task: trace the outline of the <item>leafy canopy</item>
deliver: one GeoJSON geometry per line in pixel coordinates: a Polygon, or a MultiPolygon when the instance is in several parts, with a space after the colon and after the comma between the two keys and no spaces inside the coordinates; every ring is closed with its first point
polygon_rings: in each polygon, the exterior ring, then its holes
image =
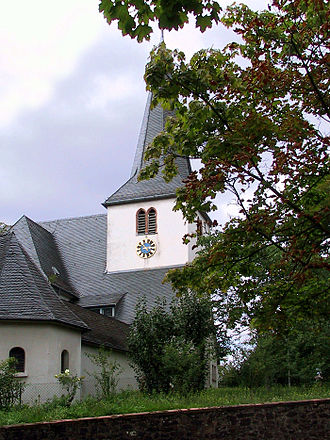
{"type": "Polygon", "coordinates": [[[118,21],[118,28],[122,31],[123,35],[129,34],[132,38],[136,38],[140,42],[145,39],[149,40],[152,32],[152,22],[157,21],[160,29],[176,29],[181,28],[189,21],[188,14],[193,14],[196,19],[196,26],[203,32],[206,28],[211,27],[213,21],[218,22],[221,8],[217,2],[212,0],[145,0],[100,0],[99,9],[110,24],[114,21],[118,21]]]}
{"type": "MultiPolygon", "coordinates": [[[[159,157],[166,156],[162,173],[167,181],[177,173],[175,158],[179,156],[198,158],[202,165],[199,172],[193,172],[177,193],[176,210],[181,210],[188,221],[195,221],[197,211],[208,212],[215,210],[214,197],[220,193],[232,192],[241,213],[209,236],[200,238],[201,249],[196,259],[182,269],[172,270],[166,277],[180,295],[190,288],[201,294],[218,294],[219,312],[225,313],[231,326],[243,320],[260,330],[287,331],[294,323],[305,319],[320,320],[328,314],[329,290],[328,274],[329,266],[329,161],[328,157],[329,139],[324,133],[329,122],[329,58],[328,43],[329,4],[322,0],[274,0],[266,11],[255,12],[242,4],[228,7],[220,17],[221,24],[232,29],[240,36],[241,41],[228,44],[223,50],[207,49],[199,51],[188,61],[181,51],[167,49],[163,42],[152,51],[145,75],[147,87],[153,94],[153,105],[159,104],[176,111],[176,116],[168,120],[165,131],[155,138],[146,153],[146,159],[153,159],[139,178],[150,178],[160,171],[159,157]]],[[[157,2],[139,2],[138,10],[154,6],[151,19],[157,19],[161,27],[172,29],[176,21],[162,22],[163,13],[171,13],[164,2],[161,9],[156,8],[157,2]]],[[[191,2],[195,16],[199,14],[202,2],[191,2]]],[[[185,10],[186,2],[180,1],[177,10],[185,10]]],[[[108,8],[108,20],[118,19],[108,8]]],[[[125,30],[133,37],[137,36],[133,28],[125,30]]],[[[132,4],[121,2],[122,7],[127,6],[130,14],[132,4]]],[[[211,20],[216,24],[218,15],[211,20]]]]}

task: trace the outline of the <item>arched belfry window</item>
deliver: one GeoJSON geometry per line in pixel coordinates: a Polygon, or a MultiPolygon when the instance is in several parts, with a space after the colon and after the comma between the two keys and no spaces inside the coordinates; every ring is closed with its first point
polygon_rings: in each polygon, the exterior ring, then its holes
{"type": "Polygon", "coordinates": [[[157,218],[156,211],[154,208],[150,208],[147,213],[148,227],[148,234],[156,234],[157,230],[157,218]]]}
{"type": "Polygon", "coordinates": [[[139,209],[141,210],[138,210],[136,218],[136,224],[137,234],[145,234],[146,232],[146,213],[144,209],[139,209]]]}
{"type": "Polygon", "coordinates": [[[63,350],[61,353],[61,373],[64,373],[66,369],[69,369],[69,354],[67,350],[63,350]]]}
{"type": "Polygon", "coordinates": [[[150,234],[156,234],[157,232],[157,214],[155,209],[154,208],[150,208],[147,212],[143,209],[142,208],[137,211],[136,218],[136,228],[137,234],[145,235],[150,234]]]}
{"type": "Polygon", "coordinates": [[[24,372],[25,370],[25,352],[23,348],[19,347],[13,347],[9,352],[9,356],[10,358],[14,358],[16,359],[16,363],[15,368],[17,372],[24,372]]]}

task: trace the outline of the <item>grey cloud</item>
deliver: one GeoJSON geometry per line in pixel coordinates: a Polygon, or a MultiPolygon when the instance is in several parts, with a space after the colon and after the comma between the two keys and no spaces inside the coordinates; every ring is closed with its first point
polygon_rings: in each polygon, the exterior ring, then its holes
{"type": "Polygon", "coordinates": [[[142,78],[149,48],[121,38],[114,44],[105,38],[86,52],[71,75],[56,84],[52,98],[42,107],[36,110],[22,113],[10,127],[0,133],[0,143],[1,155],[4,159],[0,163],[0,182],[4,191],[0,191],[0,220],[12,223],[23,213],[36,220],[85,215],[104,212],[101,203],[127,179],[133,159],[146,99],[145,87],[142,78]],[[118,78],[128,74],[133,83],[133,93],[110,101],[102,108],[92,108],[89,104],[90,99],[97,90],[97,78],[103,75],[115,83],[118,78]]]}

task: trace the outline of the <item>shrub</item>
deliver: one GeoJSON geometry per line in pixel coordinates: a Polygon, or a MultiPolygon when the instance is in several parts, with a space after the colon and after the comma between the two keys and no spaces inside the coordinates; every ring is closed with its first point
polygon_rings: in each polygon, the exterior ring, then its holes
{"type": "Polygon", "coordinates": [[[22,393],[24,389],[24,384],[20,383],[15,375],[16,373],[15,364],[16,366],[16,358],[8,358],[0,363],[0,409],[5,410],[9,409],[16,404],[20,402],[22,393]]]}
{"type": "Polygon", "coordinates": [[[70,369],[66,369],[64,373],[60,373],[54,376],[58,379],[58,380],[63,389],[66,391],[65,402],[65,406],[70,406],[77,392],[81,385],[84,378],[83,376],[79,377],[76,375],[72,375],[69,370],[70,369]]]}
{"type": "Polygon", "coordinates": [[[99,372],[88,373],[88,375],[94,377],[96,381],[97,393],[99,397],[104,398],[108,398],[115,393],[119,378],[118,377],[122,370],[119,364],[116,360],[112,360],[111,357],[112,351],[108,349],[101,347],[96,354],[85,353],[92,363],[99,368],[99,372]]]}
{"type": "MultiPolygon", "coordinates": [[[[207,362],[212,357],[210,347],[214,347],[218,344],[215,340],[216,332],[212,315],[212,304],[209,299],[199,297],[193,293],[187,293],[174,300],[169,308],[165,301],[158,301],[157,305],[149,311],[145,300],[141,300],[137,305],[135,318],[132,324],[128,342],[130,353],[140,390],[150,393],[155,392],[167,393],[172,390],[182,393],[200,391],[205,385],[207,370],[207,362]]],[[[225,342],[223,337],[220,342],[221,347],[220,354],[223,355],[225,351],[225,342]]]]}

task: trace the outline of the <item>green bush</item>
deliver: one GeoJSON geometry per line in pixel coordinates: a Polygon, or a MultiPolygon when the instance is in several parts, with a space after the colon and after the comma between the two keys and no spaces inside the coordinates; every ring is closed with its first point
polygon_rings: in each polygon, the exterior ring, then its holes
{"type": "Polygon", "coordinates": [[[16,358],[8,358],[0,363],[0,410],[7,410],[16,404],[20,402],[22,393],[24,389],[24,385],[17,379],[16,374],[16,367],[15,369],[16,362],[16,358]]]}
{"type": "Polygon", "coordinates": [[[172,391],[184,394],[190,392],[195,392],[204,388],[207,374],[207,364],[209,359],[216,357],[216,344],[221,347],[220,353],[223,355],[225,351],[225,343],[224,338],[220,342],[216,340],[216,329],[214,325],[212,313],[212,303],[209,299],[199,297],[193,293],[187,293],[176,300],[168,307],[165,301],[159,301],[153,309],[148,310],[144,298],[139,302],[136,309],[136,315],[131,327],[128,343],[130,351],[130,355],[139,385],[140,390],[149,393],[157,392],[166,393],[172,391]]]}
{"type": "Polygon", "coordinates": [[[70,369],[66,369],[64,373],[60,373],[56,375],[55,376],[64,390],[66,391],[66,395],[62,396],[64,400],[66,406],[70,406],[75,397],[78,390],[81,387],[82,381],[84,378],[83,376],[79,377],[76,375],[72,375],[69,370],[70,369]]]}
{"type": "Polygon", "coordinates": [[[91,361],[94,365],[98,367],[98,372],[88,373],[88,375],[94,377],[96,381],[96,385],[98,397],[103,398],[108,398],[115,393],[119,378],[118,377],[122,371],[122,369],[117,361],[111,359],[112,351],[101,347],[96,354],[86,353],[85,354],[91,361]]]}

